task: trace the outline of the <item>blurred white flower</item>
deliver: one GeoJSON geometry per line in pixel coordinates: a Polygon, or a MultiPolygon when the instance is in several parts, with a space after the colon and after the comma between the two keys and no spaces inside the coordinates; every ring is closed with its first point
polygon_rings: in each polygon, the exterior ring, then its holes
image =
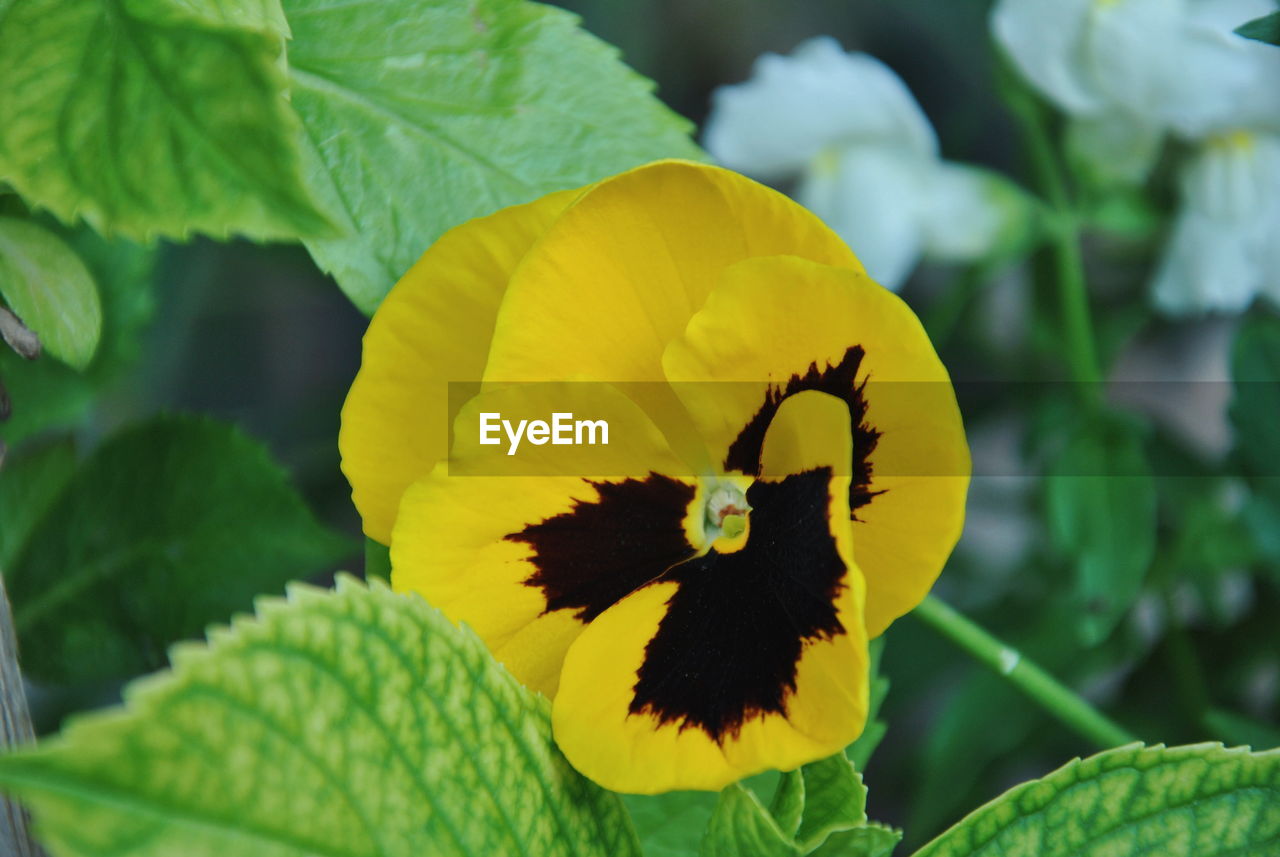
{"type": "Polygon", "coordinates": [[[997,0],[990,20],[995,36],[1021,73],[1064,111],[1081,119],[1081,126],[1072,130],[1081,149],[1096,156],[1096,163],[1104,168],[1109,154],[1130,165],[1157,150],[1160,137],[1169,130],[1191,141],[1238,127],[1264,127],[1280,123],[1280,53],[1270,46],[1233,34],[1234,27],[1276,10],[1275,0],[997,0]]]}
{"type": "Polygon", "coordinates": [[[1207,310],[1232,312],[1244,310],[1260,292],[1280,302],[1280,135],[1238,131],[1208,140],[1183,170],[1181,178],[1183,202],[1153,284],[1156,305],[1169,314],[1183,314],[1207,310]]]}
{"type": "Polygon", "coordinates": [[[995,36],[1021,73],[1071,117],[1066,146],[1073,163],[1097,179],[1137,183],[1146,177],[1169,132],[1198,147],[1181,172],[1181,206],[1153,284],[1155,304],[1168,314],[1244,310],[1260,292],[1280,298],[1280,101],[1280,49],[1235,35],[1235,27],[1276,10],[1276,0],[997,0],[990,20],[995,36]]]}
{"type": "Polygon", "coordinates": [[[895,290],[905,280],[922,254],[951,262],[977,259],[1025,228],[1029,213],[1028,200],[1011,183],[988,171],[941,160],[936,133],[903,82],[883,63],[865,54],[845,53],[835,40],[821,36],[802,43],[789,57],[766,53],[757,60],[751,80],[716,90],[704,141],[709,152],[724,165],[767,182],[801,175],[795,196],[849,242],[869,272],[880,283],[895,290]]]}

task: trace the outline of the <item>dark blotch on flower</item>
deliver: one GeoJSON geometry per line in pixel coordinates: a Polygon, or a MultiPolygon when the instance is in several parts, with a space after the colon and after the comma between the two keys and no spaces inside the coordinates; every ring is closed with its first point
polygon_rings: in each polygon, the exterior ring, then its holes
{"type": "Polygon", "coordinates": [[[735,470],[752,475],[760,474],[762,448],[766,432],[781,403],[789,396],[806,391],[815,390],[835,396],[846,402],[850,410],[853,445],[853,456],[849,502],[853,512],[870,502],[877,492],[869,490],[872,476],[870,458],[881,433],[866,422],[865,382],[857,384],[857,373],[865,353],[862,347],[856,345],[847,349],[839,362],[821,369],[813,362],[804,375],[793,374],[784,385],[770,387],[761,406],[731,445],[724,463],[725,470],[735,470]]]}
{"type": "Polygon", "coordinates": [[[607,608],[695,553],[684,533],[683,520],[695,495],[694,486],[653,473],[644,479],[592,482],[600,497],[594,502],[576,502],[572,510],[528,526],[505,539],[530,545],[534,553],[531,562],[538,570],[523,582],[542,589],[547,603],[545,612],[576,607],[576,618],[589,623],[607,608]]]}
{"type": "Polygon", "coordinates": [[[629,711],[655,715],[661,722],[701,729],[716,741],[735,736],[745,721],[758,714],[784,713],[788,695],[795,690],[796,670],[805,643],[845,633],[835,605],[846,569],[829,529],[829,468],[819,468],[772,482],[755,482],[746,495],[752,508],[748,541],[739,551],[723,554],[713,551],[672,568],[661,580],[679,583],[655,635],[648,643],[629,711]]]}

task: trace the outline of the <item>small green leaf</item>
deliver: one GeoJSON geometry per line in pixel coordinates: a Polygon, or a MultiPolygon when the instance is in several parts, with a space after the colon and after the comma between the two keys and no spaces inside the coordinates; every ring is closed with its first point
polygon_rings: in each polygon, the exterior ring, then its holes
{"type": "Polygon", "coordinates": [[[740,857],[745,854],[754,857],[798,857],[803,854],[794,838],[781,829],[773,815],[762,804],[753,791],[738,782],[722,791],[702,842],[701,857],[740,857]]]}
{"type": "Polygon", "coordinates": [[[696,857],[700,843],[718,801],[717,794],[703,791],[679,791],[653,795],[621,795],[640,840],[642,853],[647,857],[696,857]]]}
{"type": "Polygon", "coordinates": [[[1274,45],[1280,45],[1280,12],[1274,12],[1265,16],[1252,20],[1237,28],[1235,32],[1241,36],[1274,45]]]}
{"type": "Polygon", "coordinates": [[[852,763],[843,753],[802,766],[805,802],[802,822],[795,836],[805,854],[810,852],[835,832],[860,827],[868,821],[865,811],[867,791],[852,763]]]}
{"type": "Polygon", "coordinates": [[[623,65],[612,48],[577,28],[575,18],[562,10],[522,0],[350,0],[285,0],[284,7],[294,31],[289,53],[293,103],[305,126],[310,179],[334,220],[346,226],[344,239],[306,241],[309,251],[360,309],[370,314],[399,277],[446,230],[469,219],[561,189],[580,186],[647,161],[668,157],[702,157],[688,135],[691,126],[652,97],[652,84],[623,65]]]}
{"type": "Polygon", "coordinates": [[[802,823],[805,810],[805,777],[800,770],[786,772],[781,771],[769,809],[781,831],[794,839],[802,823]]]}
{"type": "Polygon", "coordinates": [[[869,822],[864,826],[851,830],[837,833],[830,837],[822,846],[812,853],[814,857],[889,857],[903,837],[902,831],[874,822],[869,822]]]}
{"type": "Polygon", "coordinates": [[[8,422],[0,423],[0,438],[11,445],[49,428],[71,426],[83,417],[99,393],[119,378],[138,356],[141,331],[155,311],[151,272],[157,253],[126,241],[106,242],[85,227],[63,235],[90,269],[99,286],[103,311],[102,337],[94,357],[85,372],[77,372],[54,360],[26,361],[0,347],[0,373],[13,401],[13,413],[8,422]]]}
{"type": "Polygon", "coordinates": [[[36,450],[11,453],[5,457],[0,473],[0,570],[7,570],[18,551],[25,542],[31,530],[39,521],[74,473],[76,462],[75,450],[71,442],[57,442],[36,450]]]}
{"type": "Polygon", "coordinates": [[[427,857],[497,857],[638,857],[638,847],[619,800],[577,774],[557,751],[551,738],[548,702],[524,689],[495,662],[477,636],[454,625],[420,599],[340,577],[336,593],[294,585],[287,600],[261,599],[256,618],[243,617],[210,635],[210,645],[183,644],[173,651],[173,671],[131,685],[123,711],[81,717],[49,743],[0,759],[0,781],[33,810],[38,834],[55,857],[228,857],[427,857]]]}
{"type": "Polygon", "coordinates": [[[249,606],[255,594],[280,591],[286,580],[321,572],[351,553],[354,545],[319,525],[263,447],[229,426],[204,419],[164,417],[130,428],[106,442],[81,467],[46,511],[5,573],[27,671],[47,679],[68,681],[129,676],[162,665],[166,645],[199,634],[207,624],[249,606]]]}
{"type": "MultiPolygon", "coordinates": [[[[753,790],[740,783],[723,790],[703,839],[701,852],[704,857],[751,854],[763,857],[799,857],[813,853],[836,835],[865,828],[869,824],[865,813],[866,789],[852,763],[845,754],[839,754],[802,766],[799,771],[781,774],[770,810],[765,808],[753,790]]],[[[866,842],[879,841],[879,836],[871,836],[866,842]]],[[[830,855],[844,852],[827,851],[830,855]]]]}
{"type": "Polygon", "coordinates": [[[5,217],[0,220],[0,295],[31,330],[38,335],[45,350],[76,369],[83,370],[92,359],[99,341],[102,325],[102,312],[96,285],[91,274],[75,252],[58,236],[31,221],[5,217]]]}
{"type": "Polygon", "coordinates": [[[332,226],[318,210],[302,180],[298,151],[298,123],[285,98],[287,83],[282,62],[284,22],[278,2],[264,0],[209,4],[192,0],[9,0],[0,19],[0,154],[0,175],[29,201],[70,223],[81,217],[101,233],[146,240],[158,234],[183,238],[194,230],[220,236],[236,233],[262,239],[332,234],[332,226]]]}
{"type": "Polygon", "coordinates": [[[1075,565],[1075,595],[1080,613],[1079,629],[1083,640],[1092,645],[1106,638],[1139,595],[1154,554],[1156,535],[1156,498],[1154,482],[1143,452],[1141,426],[1118,417],[1100,416],[1078,428],[1050,466],[1046,481],[1046,504],[1051,536],[1059,550],[1071,558],[1075,565]]]}
{"type": "Polygon", "coordinates": [[[1173,748],[1129,746],[1071,762],[1046,777],[1018,786],[977,810],[916,853],[916,857],[1075,857],[1086,854],[1113,857],[1272,857],[1280,847],[1280,752],[1255,753],[1206,744],[1173,748]]]}

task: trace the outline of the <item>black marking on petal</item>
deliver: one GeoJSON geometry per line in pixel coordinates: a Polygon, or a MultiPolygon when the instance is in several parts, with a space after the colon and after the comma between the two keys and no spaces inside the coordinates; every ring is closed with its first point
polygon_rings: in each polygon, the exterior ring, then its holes
{"type": "Polygon", "coordinates": [[[812,362],[804,375],[793,374],[783,386],[771,385],[760,408],[741,431],[730,447],[724,463],[724,468],[752,475],[760,474],[762,447],[767,430],[780,405],[787,397],[804,391],[815,390],[835,396],[846,402],[850,410],[853,447],[850,493],[849,497],[851,513],[869,502],[879,492],[870,490],[872,476],[870,459],[881,433],[866,422],[865,380],[857,384],[857,374],[865,353],[862,347],[856,345],[847,349],[837,365],[828,364],[821,370],[812,362]]]}
{"type": "Polygon", "coordinates": [[[739,551],[723,554],[712,551],[671,568],[661,579],[679,584],[653,638],[648,642],[629,711],[654,715],[660,722],[701,729],[718,742],[737,735],[744,721],[764,713],[784,713],[788,695],[795,691],[796,669],[805,644],[846,633],[837,616],[836,598],[842,589],[846,568],[829,528],[829,498],[830,468],[819,468],[772,482],[755,482],[746,494],[751,507],[749,539],[739,551]]]}
{"type": "Polygon", "coordinates": [[[522,531],[506,536],[506,540],[526,543],[534,550],[530,562],[538,569],[523,583],[542,589],[546,602],[545,612],[576,607],[576,617],[586,623],[636,589],[658,577],[671,566],[694,555],[683,528],[683,520],[697,491],[692,485],[652,473],[647,477],[616,482],[588,480],[599,494],[594,502],[577,501],[571,510],[525,527],[522,531]]]}

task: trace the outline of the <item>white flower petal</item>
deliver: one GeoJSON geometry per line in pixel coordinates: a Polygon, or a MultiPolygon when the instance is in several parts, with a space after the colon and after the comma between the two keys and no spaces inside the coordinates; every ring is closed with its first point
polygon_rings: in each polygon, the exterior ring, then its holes
{"type": "Polygon", "coordinates": [[[1073,119],[1068,125],[1066,137],[1066,151],[1075,168],[1083,171],[1099,183],[1139,184],[1145,180],[1160,154],[1164,135],[1158,125],[1141,121],[1135,116],[1117,111],[1093,116],[1073,119]]]}
{"type": "Polygon", "coordinates": [[[1072,115],[1127,114],[1140,124],[1174,131],[1192,141],[1234,127],[1280,127],[1280,51],[1232,33],[1240,24],[1275,10],[1274,0],[1000,0],[992,16],[993,31],[1026,77],[1072,115]]]}
{"type": "Polygon", "coordinates": [[[887,149],[860,146],[824,156],[804,176],[796,194],[798,200],[821,218],[849,244],[872,277],[886,288],[897,290],[918,261],[921,252],[920,201],[928,191],[924,184],[931,165],[925,161],[887,149]]]}
{"type": "Polygon", "coordinates": [[[1093,0],[998,0],[991,16],[991,27],[998,41],[1022,74],[1066,111],[1074,113],[1090,113],[1103,109],[1106,103],[1091,77],[1082,71],[1080,50],[1093,0]]]}
{"type": "Polygon", "coordinates": [[[1249,20],[1276,11],[1276,5],[1268,0],[1192,0],[1187,14],[1180,46],[1176,53],[1176,87],[1172,102],[1165,111],[1165,120],[1184,137],[1196,139],[1235,127],[1280,127],[1280,53],[1274,47],[1236,35],[1232,30],[1249,20]]]}
{"type": "Polygon", "coordinates": [[[1173,314],[1202,310],[1239,311],[1246,307],[1260,289],[1279,289],[1277,271],[1280,267],[1280,194],[1280,136],[1240,133],[1212,139],[1184,168],[1182,176],[1182,206],[1154,284],[1156,305],[1173,314]]]}
{"type": "Polygon", "coordinates": [[[1153,288],[1155,304],[1164,312],[1171,315],[1184,315],[1208,311],[1239,312],[1248,307],[1263,282],[1259,261],[1250,248],[1250,240],[1231,224],[1216,220],[1199,212],[1188,210],[1180,214],[1155,277],[1153,288]]]}
{"type": "Polygon", "coordinates": [[[980,258],[991,252],[1002,239],[1023,228],[1029,214],[1027,201],[1019,190],[997,174],[977,167],[944,162],[937,165],[929,179],[924,195],[925,204],[922,213],[922,229],[924,250],[927,255],[944,261],[968,261],[980,258]]]}
{"type": "Polygon", "coordinates": [[[1182,58],[1179,53],[1186,24],[1186,0],[1108,0],[1092,3],[1081,59],[1095,85],[1102,91],[1111,107],[1145,118],[1164,117],[1177,109],[1178,99],[1182,96],[1180,84],[1182,58]]]}
{"type": "Polygon", "coordinates": [[[1183,205],[1217,220],[1242,226],[1256,221],[1270,210],[1275,210],[1280,186],[1280,136],[1242,132],[1236,132],[1211,139],[1185,167],[1182,176],[1183,205]]]}
{"type": "Polygon", "coordinates": [[[869,142],[892,145],[921,154],[937,154],[937,140],[932,128],[904,83],[887,66],[866,54],[846,54],[833,39],[822,37],[804,42],[788,57],[767,53],[758,59],[749,82],[719,88],[713,94],[713,107],[703,140],[711,155],[726,166],[766,180],[781,178],[800,171],[820,152],[831,147],[869,142]]]}

